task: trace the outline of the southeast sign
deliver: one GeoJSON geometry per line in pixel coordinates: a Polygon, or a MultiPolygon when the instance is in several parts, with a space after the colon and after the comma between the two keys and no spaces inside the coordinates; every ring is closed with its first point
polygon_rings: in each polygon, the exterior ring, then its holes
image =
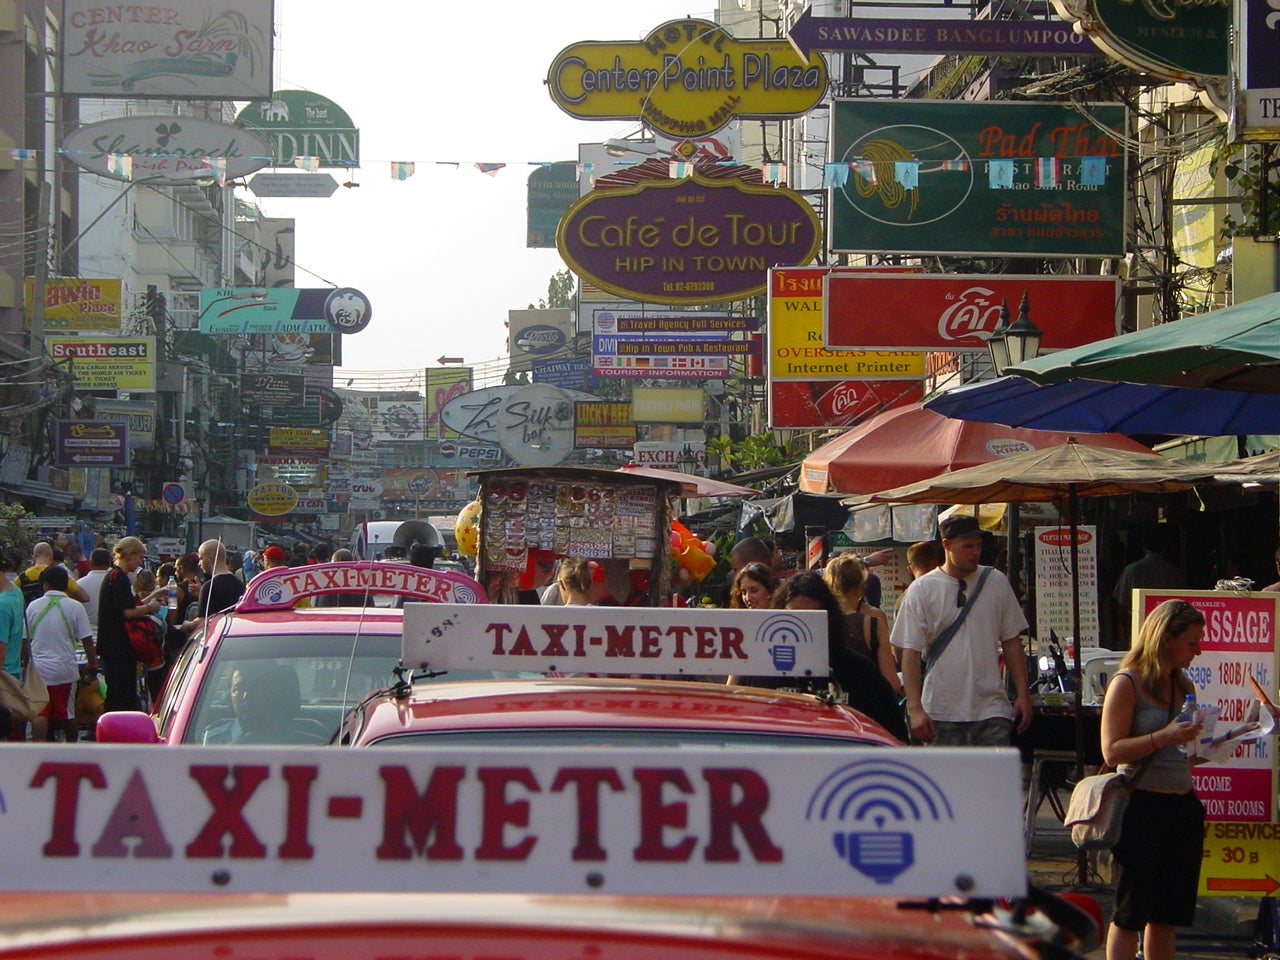
{"type": "Polygon", "coordinates": [[[557,248],[572,271],[601,288],[627,299],[667,304],[715,304],[764,292],[770,266],[808,264],[817,254],[822,240],[821,225],[813,208],[801,196],[786,188],[747,183],[737,177],[711,178],[694,171],[688,178],[640,181],[636,186],[595,190],[575,203],[562,220],[557,235],[557,248]]]}
{"type": "Polygon", "coordinates": [[[158,184],[185,184],[216,176],[209,163],[214,158],[227,161],[223,174],[227,180],[239,179],[272,163],[272,146],[261,137],[237,127],[183,116],[168,115],[132,116],[110,119],[77,127],[62,142],[60,152],[84,169],[110,179],[154,182],[158,184]],[[114,169],[109,159],[110,155],[129,155],[132,159],[132,176],[123,176],[114,169]]]}
{"type": "Polygon", "coordinates": [[[802,116],[820,102],[828,87],[826,65],[818,54],[803,60],[786,40],[737,39],[713,22],[693,18],[661,24],[642,41],[577,43],[562,50],[549,67],[547,83],[552,100],[565,112],[580,119],[641,120],[654,131],[675,138],[695,138],[712,133],[737,118],[772,119],[802,116]]]}

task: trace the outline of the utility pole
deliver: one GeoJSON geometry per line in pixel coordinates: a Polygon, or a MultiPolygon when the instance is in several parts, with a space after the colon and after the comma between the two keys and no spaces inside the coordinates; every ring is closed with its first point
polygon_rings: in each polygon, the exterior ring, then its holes
{"type": "MultiPolygon", "coordinates": [[[[42,372],[45,366],[46,351],[45,344],[45,314],[46,290],[49,272],[48,256],[51,238],[50,212],[51,208],[51,185],[45,177],[42,165],[40,173],[37,220],[36,258],[33,267],[33,282],[29,344],[33,371],[42,372]]],[[[49,413],[48,409],[38,409],[31,419],[30,460],[32,471],[38,465],[42,451],[42,444],[49,413]]]]}

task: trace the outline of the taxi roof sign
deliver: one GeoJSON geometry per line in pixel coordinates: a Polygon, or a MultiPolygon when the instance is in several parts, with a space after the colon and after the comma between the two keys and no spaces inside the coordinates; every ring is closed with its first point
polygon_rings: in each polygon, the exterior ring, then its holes
{"type": "Polygon", "coordinates": [[[828,677],[827,613],[801,610],[722,610],[569,606],[409,604],[405,608],[402,653],[403,665],[441,670],[510,670],[544,672],[609,673],[709,676],[828,677]]]}
{"type": "Polygon", "coordinates": [[[24,869],[0,872],[0,889],[232,892],[382,891],[648,894],[1017,897],[1027,893],[1021,829],[1020,760],[1016,750],[996,748],[798,748],[747,752],[717,748],[657,749],[472,749],[462,759],[454,747],[351,750],[233,746],[136,750],[123,746],[14,744],[0,770],[0,820],[9,856],[24,869]]]}
{"type": "Polygon", "coordinates": [[[393,594],[417,602],[464,604],[487,604],[487,595],[479,583],[464,574],[380,561],[355,561],[267,569],[255,576],[246,587],[245,593],[234,609],[238,612],[261,612],[289,609],[301,599],[325,595],[347,593],[393,594]]]}

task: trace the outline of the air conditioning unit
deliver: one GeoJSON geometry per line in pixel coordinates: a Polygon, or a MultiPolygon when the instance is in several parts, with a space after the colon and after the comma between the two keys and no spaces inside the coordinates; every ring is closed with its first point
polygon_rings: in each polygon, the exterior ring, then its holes
{"type": "Polygon", "coordinates": [[[370,520],[380,521],[386,519],[386,511],[379,509],[377,510],[370,511],[369,516],[370,520]]]}

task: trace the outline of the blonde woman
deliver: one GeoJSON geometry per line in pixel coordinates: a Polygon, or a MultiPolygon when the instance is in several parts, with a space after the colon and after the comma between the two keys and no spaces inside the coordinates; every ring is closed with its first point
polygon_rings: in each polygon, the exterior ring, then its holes
{"type": "Polygon", "coordinates": [[[839,602],[844,613],[845,635],[846,646],[865,655],[874,662],[893,690],[901,699],[903,691],[889,638],[889,628],[886,615],[878,608],[867,603],[864,596],[868,569],[860,558],[850,553],[843,553],[832,558],[825,568],[824,579],[839,602]]]}
{"type": "Polygon", "coordinates": [[[1176,719],[1185,697],[1196,690],[1184,671],[1199,653],[1205,630],[1205,615],[1187,601],[1171,600],[1159,604],[1146,618],[1133,645],[1107,687],[1101,722],[1102,755],[1108,764],[1133,776],[1134,766],[1145,761],[1124,815],[1120,839],[1112,850],[1114,861],[1115,905],[1106,943],[1106,960],[1133,960],[1141,932],[1145,960],[1173,960],[1177,926],[1194,923],[1203,839],[1204,806],[1194,792],[1190,759],[1179,749],[1197,736],[1198,723],[1176,719]]]}
{"type": "Polygon", "coordinates": [[[105,707],[107,711],[140,709],[137,679],[137,661],[126,633],[125,619],[151,616],[161,609],[164,601],[154,594],[139,599],[135,597],[131,578],[141,566],[146,552],[145,544],[138,537],[126,536],[117,541],[113,551],[115,563],[105,577],[99,597],[98,626],[98,653],[107,687],[105,707]]]}
{"type": "Polygon", "coordinates": [[[580,558],[572,558],[566,557],[560,561],[557,573],[557,580],[563,605],[592,605],[593,573],[590,561],[580,558]]]}

